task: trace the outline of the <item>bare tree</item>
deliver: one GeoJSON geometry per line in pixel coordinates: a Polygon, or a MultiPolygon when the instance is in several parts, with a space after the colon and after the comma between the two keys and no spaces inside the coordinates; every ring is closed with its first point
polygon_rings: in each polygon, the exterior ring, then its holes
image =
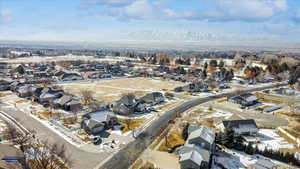
{"type": "Polygon", "coordinates": [[[84,104],[91,104],[92,103],[94,99],[93,98],[93,92],[89,90],[82,90],[80,93],[83,99],[84,104]]]}
{"type": "Polygon", "coordinates": [[[72,157],[67,153],[67,149],[64,144],[60,144],[54,143],[56,144],[51,144],[46,141],[42,141],[38,144],[34,144],[36,143],[31,144],[30,148],[28,149],[26,163],[28,168],[33,169],[66,169],[72,167],[73,162],[72,161],[70,157],[72,157]]]}
{"type": "Polygon", "coordinates": [[[24,146],[28,144],[32,141],[35,131],[31,131],[30,133],[32,134],[26,133],[25,133],[17,129],[16,128],[16,127],[9,123],[6,123],[6,133],[7,139],[11,141],[14,145],[18,145],[23,152],[24,150],[24,146]]]}
{"type": "Polygon", "coordinates": [[[123,122],[127,127],[130,131],[131,130],[134,128],[132,127],[134,122],[132,121],[134,120],[128,119],[124,119],[123,122]]]}

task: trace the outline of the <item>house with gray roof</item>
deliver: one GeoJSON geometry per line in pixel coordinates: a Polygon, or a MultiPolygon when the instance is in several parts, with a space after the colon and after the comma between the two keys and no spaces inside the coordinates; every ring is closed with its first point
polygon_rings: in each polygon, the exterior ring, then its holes
{"type": "Polygon", "coordinates": [[[287,88],[278,88],[280,89],[275,89],[274,88],[273,93],[277,94],[282,95],[292,96],[296,94],[296,90],[291,89],[287,88]]]}
{"type": "Polygon", "coordinates": [[[135,108],[138,103],[138,102],[134,96],[128,95],[127,96],[123,96],[120,100],[119,99],[113,107],[113,112],[118,113],[116,114],[127,115],[134,113],[136,109],[135,108]]]}
{"type": "Polygon", "coordinates": [[[190,144],[194,144],[202,148],[212,152],[214,151],[215,143],[215,132],[208,128],[209,127],[203,126],[198,126],[200,127],[196,129],[191,132],[188,137],[188,143],[190,144]]]}
{"type": "Polygon", "coordinates": [[[77,98],[71,95],[64,94],[63,96],[54,100],[52,104],[54,105],[52,106],[63,109],[67,111],[77,112],[78,111],[82,108],[82,105],[80,99],[77,98]]]}
{"type": "Polygon", "coordinates": [[[243,94],[229,98],[229,102],[230,101],[234,103],[239,104],[242,106],[247,107],[252,106],[258,103],[259,103],[259,99],[254,95],[250,93],[246,93],[244,94],[243,94]]]}
{"type": "Polygon", "coordinates": [[[226,128],[233,130],[235,136],[256,136],[258,132],[258,128],[256,124],[255,120],[251,119],[247,119],[245,120],[224,120],[220,126],[221,130],[224,131],[225,131],[226,128]]]}
{"type": "Polygon", "coordinates": [[[141,102],[152,105],[158,104],[162,102],[164,102],[165,99],[164,96],[161,92],[154,92],[147,94],[139,99],[140,101],[141,102]]]}
{"type": "Polygon", "coordinates": [[[206,157],[202,155],[204,154],[209,154],[209,152],[205,150],[204,149],[201,153],[196,150],[192,150],[188,152],[180,155],[179,164],[180,162],[181,169],[209,169],[209,158],[207,159],[204,158],[206,157]],[[207,153],[204,153],[205,152],[207,153]]]}
{"type": "Polygon", "coordinates": [[[12,79],[8,78],[0,78],[0,91],[10,90],[10,84],[14,81],[12,79]]]}
{"type": "Polygon", "coordinates": [[[83,120],[81,123],[81,128],[85,130],[88,134],[97,135],[104,131],[105,130],[112,127],[116,124],[117,124],[117,118],[113,112],[107,111],[101,111],[97,112],[92,112],[84,116],[83,115],[83,120]]]}
{"type": "Polygon", "coordinates": [[[61,78],[62,81],[70,81],[79,80],[83,80],[83,77],[80,75],[76,73],[66,73],[62,75],[61,78]]]}
{"type": "Polygon", "coordinates": [[[194,82],[196,83],[191,83],[185,86],[175,88],[174,91],[177,92],[205,92],[209,91],[208,89],[208,85],[206,83],[202,82],[194,82]]]}
{"type": "Polygon", "coordinates": [[[35,91],[36,89],[36,87],[32,85],[23,85],[25,86],[21,86],[16,89],[17,95],[20,97],[31,97],[35,91]]]}
{"type": "Polygon", "coordinates": [[[39,102],[42,103],[50,103],[54,100],[63,96],[64,92],[63,90],[57,90],[49,89],[48,91],[44,91],[43,93],[43,90],[39,97],[39,102]]]}
{"type": "Polygon", "coordinates": [[[182,169],[209,169],[210,167],[211,161],[211,157],[215,150],[215,132],[205,126],[189,126],[188,129],[188,137],[186,142],[185,145],[180,148],[178,154],[179,152],[179,162],[181,166],[182,169]]]}

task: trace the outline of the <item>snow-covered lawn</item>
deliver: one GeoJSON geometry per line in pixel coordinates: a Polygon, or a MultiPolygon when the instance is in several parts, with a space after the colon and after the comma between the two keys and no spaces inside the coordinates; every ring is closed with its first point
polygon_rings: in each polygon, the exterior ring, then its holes
{"type": "Polygon", "coordinates": [[[249,155],[243,152],[232,150],[226,149],[225,148],[224,153],[226,155],[214,156],[214,164],[212,165],[212,169],[221,169],[221,167],[217,166],[216,163],[222,164],[225,168],[232,169],[244,169],[256,163],[258,159],[265,159],[270,160],[274,163],[278,165],[284,166],[287,164],[281,163],[281,162],[269,159],[260,155],[254,154],[256,155],[249,155]]]}
{"type": "Polygon", "coordinates": [[[226,119],[230,118],[233,114],[229,112],[226,112],[219,110],[217,112],[210,114],[204,117],[207,118],[213,118],[224,117],[226,119]]]}
{"type": "Polygon", "coordinates": [[[257,144],[257,145],[260,150],[264,150],[266,148],[274,150],[285,149],[293,149],[294,147],[293,145],[289,143],[283,138],[276,134],[276,130],[270,129],[260,129],[259,132],[259,136],[261,143],[257,144]]]}

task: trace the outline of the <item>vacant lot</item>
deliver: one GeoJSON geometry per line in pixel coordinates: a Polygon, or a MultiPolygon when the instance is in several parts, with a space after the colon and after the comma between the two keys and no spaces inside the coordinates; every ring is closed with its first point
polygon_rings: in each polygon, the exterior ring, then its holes
{"type": "Polygon", "coordinates": [[[148,78],[127,78],[125,79],[106,80],[95,82],[88,82],[70,83],[61,85],[66,92],[81,96],[80,95],[81,90],[89,90],[93,92],[93,96],[98,100],[109,102],[113,102],[119,99],[123,94],[132,93],[136,94],[137,96],[141,96],[147,93],[157,91],[171,91],[176,87],[184,85],[183,83],[179,82],[173,82],[162,80],[156,80],[148,78]]]}

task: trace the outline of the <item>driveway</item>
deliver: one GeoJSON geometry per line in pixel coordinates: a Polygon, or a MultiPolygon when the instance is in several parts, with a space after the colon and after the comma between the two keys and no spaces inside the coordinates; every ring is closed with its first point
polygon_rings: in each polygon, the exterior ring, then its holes
{"type": "Polygon", "coordinates": [[[4,112],[14,118],[22,125],[28,130],[32,130],[32,129],[36,131],[36,137],[42,140],[46,140],[50,143],[59,143],[64,144],[67,148],[69,154],[70,154],[73,161],[73,169],[91,169],[98,165],[98,164],[106,158],[109,157],[110,154],[104,152],[102,153],[94,153],[86,152],[76,147],[68,142],[63,138],[50,129],[45,126],[30,116],[22,112],[17,110],[13,107],[9,107],[8,105],[1,103],[0,104],[0,111],[4,112]]]}

